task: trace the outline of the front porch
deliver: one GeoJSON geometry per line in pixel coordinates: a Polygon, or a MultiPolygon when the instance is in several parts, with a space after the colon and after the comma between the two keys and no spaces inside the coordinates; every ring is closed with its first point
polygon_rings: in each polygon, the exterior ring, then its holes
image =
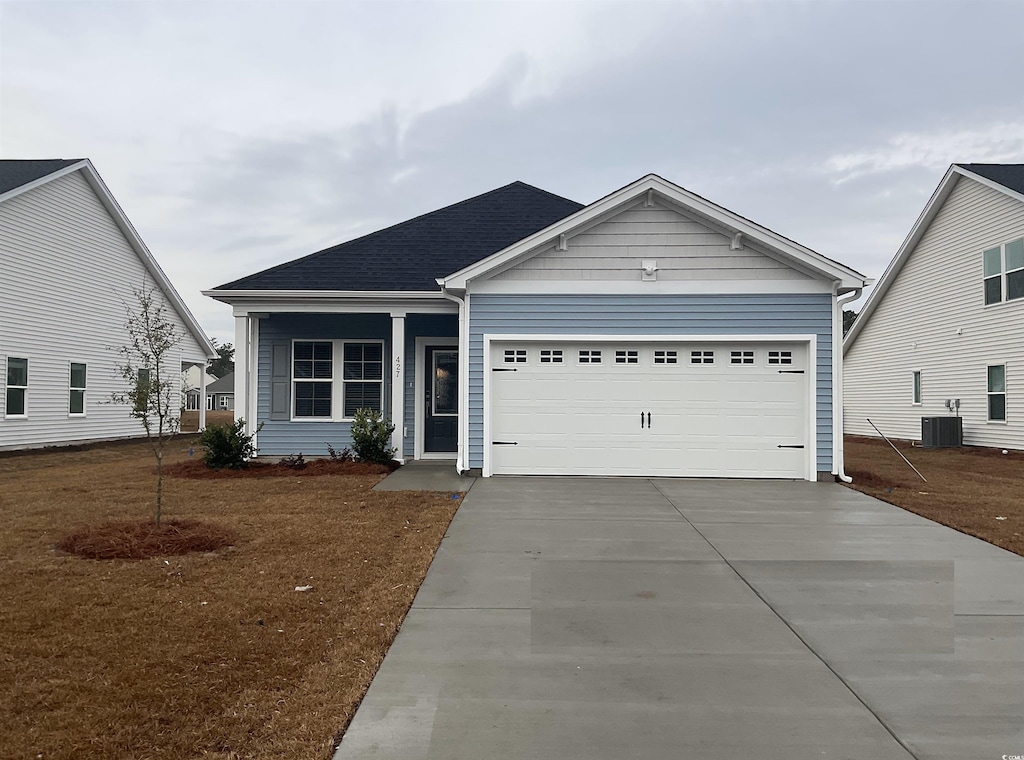
{"type": "Polygon", "coordinates": [[[387,309],[352,311],[236,313],[236,362],[235,413],[255,435],[260,456],[278,457],[300,453],[309,456],[324,456],[351,446],[351,422],[356,409],[369,408],[380,411],[396,425],[392,440],[398,461],[417,459],[456,459],[460,427],[459,320],[457,304],[446,301],[419,311],[387,309]]]}

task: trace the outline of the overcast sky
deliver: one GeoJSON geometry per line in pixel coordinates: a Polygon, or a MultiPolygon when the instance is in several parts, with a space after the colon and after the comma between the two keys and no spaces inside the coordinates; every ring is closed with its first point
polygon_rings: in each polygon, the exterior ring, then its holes
{"type": "Polygon", "coordinates": [[[388,2],[0,2],[0,155],[5,158],[89,157],[192,310],[213,338],[234,341],[229,307],[201,296],[203,290],[520,179],[586,204],[652,171],[874,278],[881,274],[951,162],[1024,162],[1024,2],[832,2],[388,2]]]}

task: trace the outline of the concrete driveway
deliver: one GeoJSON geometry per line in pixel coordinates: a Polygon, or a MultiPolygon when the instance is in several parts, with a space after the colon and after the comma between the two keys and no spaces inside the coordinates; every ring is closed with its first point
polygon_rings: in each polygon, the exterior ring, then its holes
{"type": "Polygon", "coordinates": [[[337,753],[335,759],[394,758],[405,760],[482,760],[496,758],[587,760],[863,758],[873,760],[924,758],[998,760],[1005,755],[1024,755],[1024,559],[838,485],[795,482],[547,478],[479,479],[455,518],[414,604],[337,753]]]}

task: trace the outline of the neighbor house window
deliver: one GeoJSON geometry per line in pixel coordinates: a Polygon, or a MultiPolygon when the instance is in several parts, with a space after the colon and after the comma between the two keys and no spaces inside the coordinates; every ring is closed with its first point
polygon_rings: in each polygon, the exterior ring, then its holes
{"type": "Polygon", "coordinates": [[[71,362],[70,367],[69,410],[69,415],[85,415],[85,398],[87,378],[87,365],[83,363],[77,363],[71,362]]]}
{"type": "Polygon", "coordinates": [[[28,363],[28,358],[7,357],[6,386],[6,398],[5,417],[20,417],[27,416],[28,363]]]}
{"type": "Polygon", "coordinates": [[[1024,238],[985,250],[983,256],[984,295],[986,305],[1000,302],[1024,298],[1024,238]]]}
{"type": "Polygon", "coordinates": [[[1006,398],[1005,365],[989,365],[987,370],[988,421],[1006,422],[1006,398]]]}
{"type": "Polygon", "coordinates": [[[383,397],[383,342],[345,342],[343,352],[343,384],[344,398],[343,405],[345,418],[352,418],[357,410],[365,408],[377,412],[382,411],[383,397]]]}
{"type": "Polygon", "coordinates": [[[219,408],[222,410],[228,410],[228,398],[225,394],[219,397],[219,408]]]}
{"type": "Polygon", "coordinates": [[[333,373],[333,345],[331,341],[294,341],[293,360],[294,417],[330,419],[332,415],[333,373]]]}
{"type": "Polygon", "coordinates": [[[922,402],[921,398],[922,396],[921,371],[913,371],[912,376],[912,403],[919,406],[922,402]]]}

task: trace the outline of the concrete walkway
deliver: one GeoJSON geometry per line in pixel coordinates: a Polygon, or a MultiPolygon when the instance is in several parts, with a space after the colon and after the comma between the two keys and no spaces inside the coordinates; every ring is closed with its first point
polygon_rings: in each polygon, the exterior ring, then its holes
{"type": "Polygon", "coordinates": [[[488,760],[494,758],[581,760],[731,759],[794,760],[821,758],[992,760],[1024,752],[1024,559],[837,485],[789,482],[542,478],[481,479],[462,504],[414,605],[336,754],[336,760],[391,758],[406,760],[488,760]]]}
{"type": "Polygon", "coordinates": [[[459,492],[468,492],[476,480],[475,477],[460,475],[456,472],[454,460],[413,460],[405,464],[393,472],[375,486],[373,490],[386,491],[417,490],[459,492]]]}

